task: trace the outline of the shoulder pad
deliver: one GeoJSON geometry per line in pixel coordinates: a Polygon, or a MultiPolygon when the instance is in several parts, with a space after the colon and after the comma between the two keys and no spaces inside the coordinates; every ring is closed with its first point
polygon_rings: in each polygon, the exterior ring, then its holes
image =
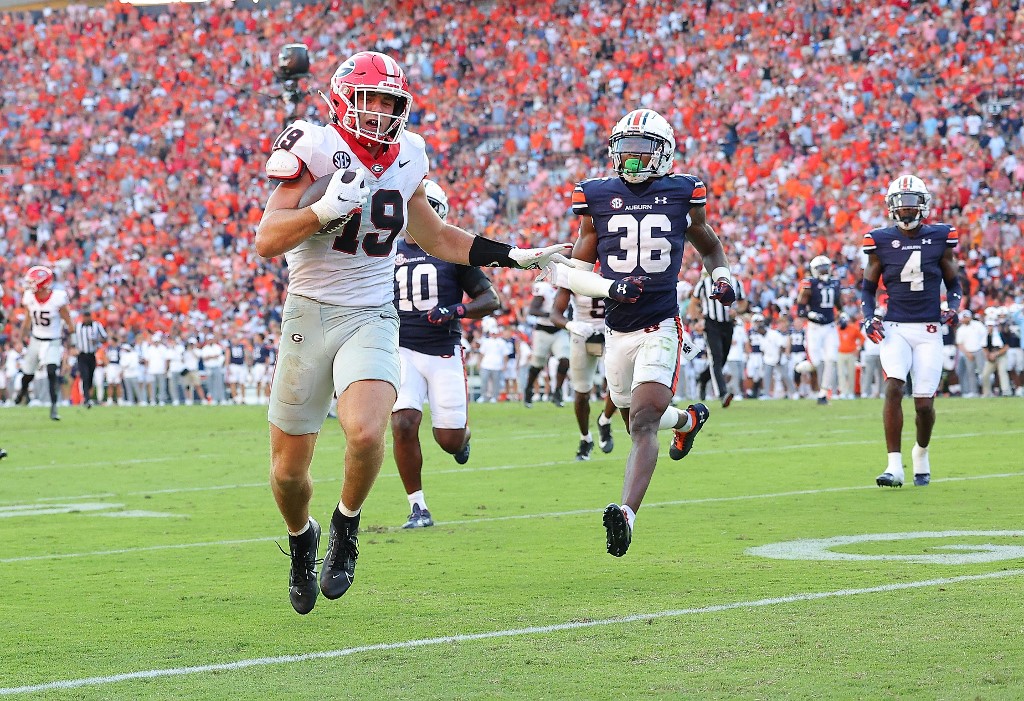
{"type": "Polygon", "coordinates": [[[424,149],[425,151],[426,146],[424,138],[418,134],[407,130],[402,133],[409,137],[410,146],[420,149],[424,149]]]}
{"type": "Polygon", "coordinates": [[[282,149],[278,149],[273,151],[266,165],[266,171],[268,178],[283,181],[292,181],[298,178],[303,172],[305,168],[305,164],[295,155],[289,151],[282,149]]]}

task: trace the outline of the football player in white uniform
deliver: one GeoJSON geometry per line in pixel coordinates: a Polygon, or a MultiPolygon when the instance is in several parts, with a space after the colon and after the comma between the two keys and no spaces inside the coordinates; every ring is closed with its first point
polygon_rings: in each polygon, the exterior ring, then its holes
{"type": "Polygon", "coordinates": [[[256,253],[267,258],[284,254],[289,268],[288,296],[283,313],[278,365],[272,384],[269,414],[271,450],[271,487],[289,532],[291,564],[289,591],[293,608],[302,615],[313,609],[318,592],[315,569],[320,527],[308,511],[312,490],[309,468],[317,435],[337,394],[337,414],[346,438],[345,471],[340,500],[332,516],[329,542],[321,570],[319,590],[330,600],[342,596],[352,583],[357,555],[359,513],[383,462],[385,432],[400,384],[397,312],[393,304],[395,240],[407,230],[425,251],[454,263],[527,269],[541,267],[571,246],[557,245],[541,249],[521,249],[473,235],[442,220],[427,200],[422,183],[429,169],[424,140],[405,129],[413,100],[404,71],[393,58],[378,52],[358,52],[340,64],[325,95],[331,122],[324,126],[296,120],[277,139],[266,166],[268,176],[279,184],[269,198],[256,234],[256,253]],[[312,180],[331,175],[322,198],[300,208],[299,203],[312,180]]]}
{"type": "Polygon", "coordinates": [[[533,334],[532,352],[524,393],[524,405],[528,408],[532,406],[533,395],[536,382],[540,374],[548,365],[552,357],[558,358],[553,378],[549,377],[550,400],[558,406],[562,406],[561,388],[565,380],[569,362],[559,336],[565,336],[551,319],[552,307],[556,292],[555,287],[545,280],[539,278],[533,285],[533,295],[526,313],[536,318],[533,334]]]}
{"type": "MultiPolygon", "coordinates": [[[[580,441],[576,456],[577,461],[588,461],[595,444],[589,428],[590,410],[590,396],[594,386],[595,375],[605,347],[604,325],[605,305],[604,299],[572,293],[570,289],[560,288],[555,296],[550,315],[551,322],[557,327],[566,329],[570,335],[569,366],[570,383],[575,394],[574,403],[575,413],[580,433],[580,441]],[[570,303],[570,295],[573,311],[571,320],[565,316],[570,303]]],[[[611,418],[615,412],[615,406],[609,394],[605,401],[604,409],[598,417],[599,443],[601,449],[605,454],[611,452],[614,445],[611,429],[611,418]]]]}
{"type": "Polygon", "coordinates": [[[54,273],[45,266],[38,265],[30,268],[24,278],[25,291],[23,301],[26,312],[21,331],[22,338],[27,338],[31,329],[31,338],[22,363],[22,384],[15,403],[28,402],[29,387],[40,364],[45,365],[51,402],[50,419],[60,421],[57,410],[58,394],[58,372],[64,352],[62,341],[64,328],[71,330],[73,326],[68,307],[68,295],[64,289],[53,289],[54,273]]]}

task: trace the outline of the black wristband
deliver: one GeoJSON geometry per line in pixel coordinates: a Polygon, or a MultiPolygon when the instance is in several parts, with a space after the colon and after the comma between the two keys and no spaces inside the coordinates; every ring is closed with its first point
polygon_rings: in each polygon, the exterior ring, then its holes
{"type": "Polygon", "coordinates": [[[470,266],[479,267],[497,267],[514,268],[518,267],[514,261],[508,255],[512,248],[511,245],[492,240],[481,236],[475,236],[468,255],[468,262],[470,266]]]}

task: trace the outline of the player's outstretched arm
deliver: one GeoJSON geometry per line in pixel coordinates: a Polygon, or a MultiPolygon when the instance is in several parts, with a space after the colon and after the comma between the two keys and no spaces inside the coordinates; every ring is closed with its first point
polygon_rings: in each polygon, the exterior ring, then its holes
{"type": "Polygon", "coordinates": [[[410,200],[408,206],[408,231],[416,242],[428,253],[442,259],[459,264],[483,267],[501,267],[523,269],[543,269],[552,259],[565,258],[572,244],[559,244],[537,249],[521,249],[471,233],[453,225],[448,224],[438,216],[427,200],[423,184],[421,184],[410,200]]]}
{"type": "Polygon", "coordinates": [[[701,256],[704,267],[711,275],[713,282],[711,298],[718,300],[727,306],[736,301],[736,294],[728,264],[721,241],[706,220],[706,208],[702,206],[694,206],[689,211],[690,224],[685,233],[687,239],[701,256]]]}

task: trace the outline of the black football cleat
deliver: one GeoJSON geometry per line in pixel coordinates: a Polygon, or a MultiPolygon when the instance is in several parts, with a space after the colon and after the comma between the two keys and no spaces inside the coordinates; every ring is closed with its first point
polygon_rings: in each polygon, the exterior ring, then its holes
{"type": "Polygon", "coordinates": [[[594,447],[594,442],[590,440],[581,439],[579,445],[575,458],[576,461],[590,461],[591,453],[594,447]]]}
{"type": "Polygon", "coordinates": [[[331,522],[328,547],[324,558],[320,575],[320,590],[325,597],[332,600],[339,598],[347,592],[354,579],[354,573],[358,551],[358,534],[359,516],[346,517],[336,509],[331,522]]]}
{"type": "Polygon", "coordinates": [[[468,440],[465,445],[456,453],[453,456],[456,462],[461,465],[467,463],[469,459],[470,455],[470,444],[468,440]]]}
{"type": "Polygon", "coordinates": [[[702,402],[689,406],[686,411],[690,413],[693,423],[692,428],[688,431],[676,430],[669,451],[670,459],[679,460],[685,457],[690,451],[695,437],[709,418],[710,412],[702,402]]]}
{"type": "Polygon", "coordinates": [[[4,449],[0,448],[0,460],[7,457],[8,454],[4,449]]]}
{"type": "Polygon", "coordinates": [[[731,404],[735,394],[731,392],[726,393],[721,399],[721,404],[722,408],[728,408],[731,404]]]}
{"type": "Polygon", "coordinates": [[[612,503],[607,506],[603,514],[603,521],[606,531],[606,540],[607,552],[616,557],[622,557],[628,549],[631,542],[631,528],[628,523],[625,513],[619,505],[612,503]]]}
{"type": "Polygon", "coordinates": [[[884,472],[876,478],[876,485],[882,487],[892,487],[894,488],[903,486],[903,480],[894,476],[892,473],[884,472]]]}
{"type": "Polygon", "coordinates": [[[915,486],[928,486],[930,483],[930,473],[920,473],[914,475],[914,482],[915,486]]]}
{"type": "Polygon", "coordinates": [[[551,395],[550,400],[555,406],[560,408],[564,406],[564,403],[562,394],[562,390],[558,387],[551,395]]]}
{"type": "Polygon", "coordinates": [[[316,575],[316,559],[321,532],[321,528],[314,518],[309,518],[309,530],[299,536],[289,536],[290,553],[291,563],[289,578],[289,595],[292,606],[297,613],[304,615],[309,613],[314,608],[319,591],[316,575]]]}
{"type": "Polygon", "coordinates": [[[414,504],[410,515],[407,521],[401,528],[406,529],[430,527],[435,524],[428,509],[422,509],[418,504],[414,504]]]}
{"type": "Polygon", "coordinates": [[[604,425],[598,424],[599,440],[598,444],[602,452],[606,454],[612,452],[614,445],[614,440],[612,434],[611,423],[604,425]]]}

